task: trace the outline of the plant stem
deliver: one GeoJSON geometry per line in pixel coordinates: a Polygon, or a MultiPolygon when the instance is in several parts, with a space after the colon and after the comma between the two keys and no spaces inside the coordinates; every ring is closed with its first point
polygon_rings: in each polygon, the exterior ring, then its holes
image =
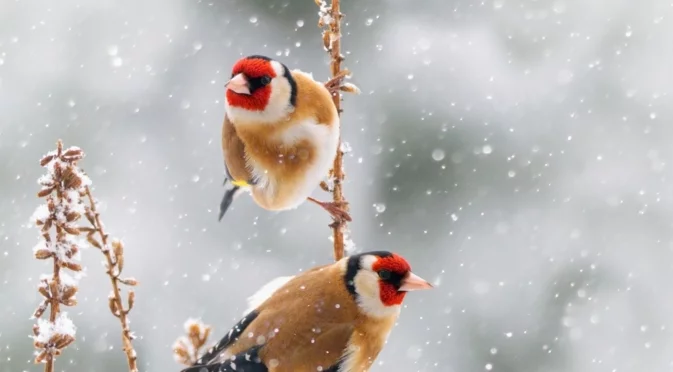
{"type": "MultiPolygon", "coordinates": [[[[340,0],[332,0],[330,13],[332,18],[329,26],[332,37],[330,53],[331,59],[330,66],[332,77],[337,77],[341,71],[341,63],[343,59],[340,52],[341,24],[340,0]]],[[[340,137],[338,150],[333,165],[333,201],[338,205],[343,205],[344,210],[348,211],[348,206],[345,202],[342,187],[343,181],[345,177],[343,170],[343,153],[341,149],[341,135],[340,137]]],[[[344,235],[343,230],[346,224],[344,220],[339,220],[331,225],[333,230],[334,244],[334,259],[337,261],[344,257],[344,235]]],[[[332,95],[333,101],[339,115],[341,115],[341,93],[337,90],[332,95]]]]}
{"type": "MultiPolygon", "coordinates": [[[[58,315],[60,311],[60,305],[58,299],[55,294],[51,293],[52,297],[50,299],[50,314],[49,319],[51,324],[54,324],[58,315]]],[[[52,280],[57,284],[57,288],[60,287],[60,266],[58,263],[58,258],[53,256],[53,273],[52,280]]],[[[53,372],[55,359],[53,355],[49,355],[46,362],[44,372],[53,372]]]]}
{"type": "Polygon", "coordinates": [[[138,372],[136,353],[131,343],[132,339],[128,325],[127,315],[128,311],[124,307],[122,297],[120,293],[117,276],[113,271],[116,264],[112,257],[108,243],[108,236],[104,231],[95,204],[93,197],[88,186],[86,186],[86,193],[95,222],[94,228],[98,233],[100,237],[103,249],[100,250],[105,255],[108,267],[107,273],[110,279],[113,290],[113,294],[114,300],[117,304],[119,315],[118,314],[122,327],[122,341],[123,349],[127,357],[128,364],[130,372],[138,372]]]}

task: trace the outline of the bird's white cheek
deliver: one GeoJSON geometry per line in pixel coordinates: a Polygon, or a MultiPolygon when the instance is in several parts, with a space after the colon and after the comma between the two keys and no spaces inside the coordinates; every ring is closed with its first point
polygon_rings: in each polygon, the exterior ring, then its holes
{"type": "Polygon", "coordinates": [[[361,271],[355,276],[354,281],[356,289],[360,297],[364,297],[368,298],[377,299],[379,298],[379,292],[378,277],[372,272],[365,271],[361,271]]]}
{"type": "Polygon", "coordinates": [[[380,299],[380,293],[378,277],[375,273],[363,270],[356,275],[354,281],[355,287],[358,294],[358,304],[361,310],[366,314],[370,316],[379,318],[382,317],[397,316],[400,312],[400,305],[391,306],[387,306],[382,303],[380,299]]]}
{"type": "Polygon", "coordinates": [[[290,86],[288,81],[284,78],[274,78],[271,83],[271,92],[267,106],[265,110],[268,116],[273,122],[281,119],[293,111],[294,107],[290,105],[291,86],[290,86]]]}

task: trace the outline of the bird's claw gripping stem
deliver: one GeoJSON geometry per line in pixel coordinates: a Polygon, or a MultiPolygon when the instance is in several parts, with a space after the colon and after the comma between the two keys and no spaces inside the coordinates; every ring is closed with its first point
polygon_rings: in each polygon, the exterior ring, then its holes
{"type": "Polygon", "coordinates": [[[352,220],[351,215],[344,209],[347,207],[348,203],[344,201],[340,202],[325,202],[319,201],[309,196],[308,200],[320,206],[328,212],[332,217],[335,221],[335,223],[351,222],[352,220]]]}
{"type": "Polygon", "coordinates": [[[344,81],[346,77],[350,75],[350,70],[344,69],[325,83],[324,85],[332,95],[337,94],[341,89],[344,85],[344,81]]]}

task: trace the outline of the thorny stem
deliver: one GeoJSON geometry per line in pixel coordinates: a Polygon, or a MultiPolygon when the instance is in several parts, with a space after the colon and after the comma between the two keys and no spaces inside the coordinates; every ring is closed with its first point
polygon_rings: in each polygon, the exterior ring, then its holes
{"type": "MultiPolygon", "coordinates": [[[[332,0],[329,12],[331,17],[330,22],[326,25],[330,34],[330,42],[328,50],[331,58],[330,67],[332,78],[336,78],[342,75],[341,66],[343,59],[340,52],[341,24],[340,0],[332,0]]],[[[341,136],[340,136],[338,149],[331,172],[333,177],[333,187],[332,191],[334,203],[343,207],[347,213],[348,206],[344,197],[342,186],[345,175],[343,169],[343,152],[341,149],[341,136]]],[[[344,257],[344,229],[347,223],[342,220],[336,220],[329,226],[333,229],[334,245],[334,259],[337,261],[344,257]]],[[[341,114],[341,95],[338,89],[332,92],[333,101],[339,115],[341,114]]],[[[318,5],[322,5],[322,1],[318,0],[318,5]]]]}
{"type": "Polygon", "coordinates": [[[88,186],[85,189],[89,201],[90,207],[95,223],[94,228],[100,237],[103,249],[100,249],[106,258],[108,270],[107,273],[110,279],[113,290],[113,295],[118,311],[118,317],[122,326],[122,335],[123,349],[127,357],[128,365],[131,372],[138,372],[137,361],[137,355],[132,344],[132,336],[128,324],[128,320],[127,316],[130,309],[125,309],[123,303],[121,294],[119,288],[119,282],[118,275],[113,272],[116,262],[112,257],[108,242],[108,236],[104,231],[100,219],[99,214],[96,209],[95,202],[88,186]]]}

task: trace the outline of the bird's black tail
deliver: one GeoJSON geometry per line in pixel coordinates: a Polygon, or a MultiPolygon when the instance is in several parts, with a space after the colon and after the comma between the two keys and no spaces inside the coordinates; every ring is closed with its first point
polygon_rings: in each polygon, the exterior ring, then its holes
{"type": "MultiPolygon", "coordinates": [[[[220,206],[218,221],[221,221],[224,215],[232,203],[237,193],[241,188],[235,185],[230,189],[226,190],[221,201],[220,206]]],[[[226,184],[226,179],[225,182],[226,184]]]]}
{"type": "Polygon", "coordinates": [[[241,352],[222,362],[209,364],[197,364],[186,368],[180,371],[182,372],[267,372],[269,371],[268,367],[264,364],[259,355],[259,352],[263,345],[256,345],[247,350],[241,352]]]}

